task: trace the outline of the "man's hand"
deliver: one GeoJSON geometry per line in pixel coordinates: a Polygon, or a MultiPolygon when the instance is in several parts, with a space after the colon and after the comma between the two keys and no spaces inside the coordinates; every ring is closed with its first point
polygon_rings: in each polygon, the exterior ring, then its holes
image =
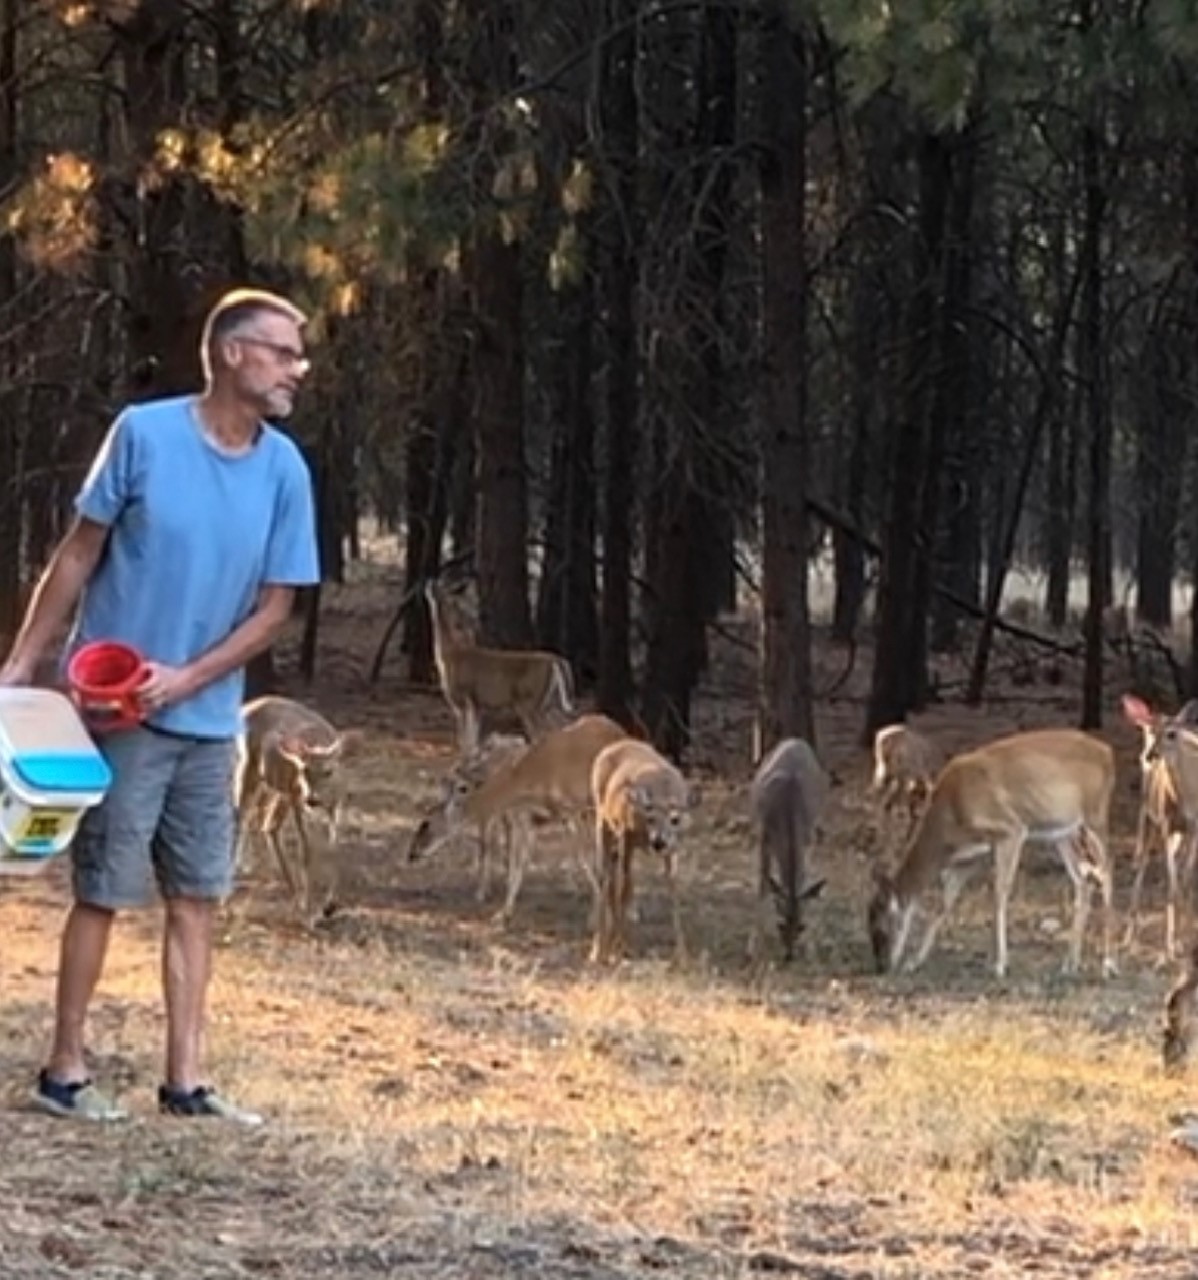
{"type": "Polygon", "coordinates": [[[137,690],[139,701],[146,712],[151,713],[161,710],[167,706],[183,701],[199,690],[190,667],[176,667],[152,662],[147,664],[147,677],[137,690]]]}

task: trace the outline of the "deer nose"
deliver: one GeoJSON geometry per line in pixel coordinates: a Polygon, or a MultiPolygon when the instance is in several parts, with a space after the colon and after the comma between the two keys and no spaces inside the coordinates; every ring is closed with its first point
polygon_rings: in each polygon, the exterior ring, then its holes
{"type": "Polygon", "coordinates": [[[668,846],[668,842],[662,834],[658,833],[654,833],[651,838],[650,843],[654,852],[663,852],[668,846]]]}

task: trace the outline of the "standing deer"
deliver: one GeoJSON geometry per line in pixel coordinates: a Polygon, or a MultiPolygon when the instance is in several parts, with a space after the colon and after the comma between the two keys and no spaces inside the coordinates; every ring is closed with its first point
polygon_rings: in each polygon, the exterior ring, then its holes
{"type": "Polygon", "coordinates": [[[508,713],[517,717],[530,743],[544,730],[569,720],[574,714],[574,693],[571,669],[566,659],[556,653],[534,650],[511,650],[480,647],[461,625],[447,592],[434,580],[424,586],[433,629],[434,655],[444,696],[456,718],[460,751],[464,754],[477,750],[482,719],[488,713],[508,713]]]}
{"type": "Polygon", "coordinates": [[[239,763],[236,787],[239,862],[247,840],[254,811],[261,805],[260,828],[297,906],[307,921],[329,914],[335,905],[336,865],[329,857],[321,867],[306,824],[309,818],[320,813],[327,820],[329,848],[335,845],[339,821],[346,794],[341,763],[346,737],[315,711],[299,702],[278,696],[267,696],[247,703],[243,709],[244,730],[239,745],[239,763]],[[298,858],[290,858],[281,838],[281,827],[289,812],[299,840],[298,858]],[[317,911],[317,880],[323,880],[317,911]]]}
{"type": "Polygon", "coordinates": [[[626,950],[626,923],[633,894],[632,859],[637,850],[662,854],[670,891],[675,951],[680,959],[685,953],[675,858],[678,839],[686,828],[697,797],[678,770],[647,743],[626,737],[607,746],[596,756],[590,780],[596,817],[596,859],[599,873],[595,907],[595,931],[591,954],[592,961],[603,963],[618,959],[626,950]]]}
{"type": "Polygon", "coordinates": [[[943,905],[931,914],[924,935],[906,967],[913,971],[926,960],[942,924],[979,864],[989,860],[993,863],[996,942],[995,972],[1004,977],[1008,964],[1007,929],[1008,904],[1024,844],[1030,839],[1053,842],[1074,888],[1074,910],[1067,970],[1079,968],[1093,880],[1099,882],[1104,900],[1103,969],[1111,973],[1112,881],[1108,849],[1109,809],[1115,781],[1114,753],[1106,743],[1077,730],[1040,730],[1012,735],[955,757],[943,768],[894,876],[879,871],[869,911],[869,931],[878,971],[894,971],[902,966],[911,940],[913,922],[927,894],[940,890],[943,905]]]}
{"type": "Polygon", "coordinates": [[[1167,888],[1165,954],[1172,959],[1177,953],[1178,937],[1191,920],[1195,867],[1198,862],[1198,731],[1198,700],[1187,702],[1173,718],[1154,713],[1143,700],[1127,694],[1121,699],[1125,716],[1140,729],[1142,737],[1141,764],[1142,796],[1135,857],[1136,871],[1129,911],[1127,942],[1134,938],[1141,885],[1153,835],[1164,844],[1167,888]]]}
{"type": "MultiPolygon", "coordinates": [[[[488,841],[491,826],[505,817],[514,819],[508,842],[508,879],[506,900],[497,917],[503,923],[509,922],[521,887],[531,842],[528,815],[541,812],[576,825],[592,804],[591,779],[593,762],[605,747],[626,737],[624,728],[603,715],[590,714],[545,735],[515,757],[494,770],[471,791],[468,784],[455,786],[445,797],[441,806],[421,821],[410,846],[409,860],[417,861],[446,840],[465,830],[478,830],[483,841],[488,841]]],[[[579,839],[577,851],[588,882],[594,890],[596,875],[590,849],[579,839]]]]}
{"type": "Polygon", "coordinates": [[[807,857],[829,789],[829,780],[810,744],[796,737],[781,740],[760,763],[750,788],[750,805],[760,833],[758,868],[757,908],[749,945],[750,957],[757,959],[772,903],[776,916],[784,958],[788,963],[794,956],[796,944],[803,929],[802,904],[820,894],[825,880],[808,881],[807,857]]]}
{"type": "Polygon", "coordinates": [[[908,839],[930,794],[936,775],[943,763],[942,752],[928,737],[904,724],[893,724],[879,729],[875,735],[873,747],[874,757],[873,789],[880,795],[883,811],[888,815],[899,809],[905,809],[908,819],[906,835],[908,839]]]}

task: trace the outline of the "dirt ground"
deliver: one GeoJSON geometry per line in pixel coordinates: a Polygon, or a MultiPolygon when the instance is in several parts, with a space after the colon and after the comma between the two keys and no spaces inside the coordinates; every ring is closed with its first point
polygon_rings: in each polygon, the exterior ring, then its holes
{"type": "MultiPolygon", "coordinates": [[[[510,928],[476,900],[470,856],[448,849],[427,865],[405,863],[406,841],[451,757],[451,717],[438,695],[403,685],[394,654],[375,688],[364,676],[397,588],[384,579],[330,592],[318,687],[292,690],[364,737],[352,757],[352,808],[340,850],[343,910],[315,932],[301,929],[269,877],[241,891],[223,922],[208,1057],[219,1087],[269,1116],[262,1130],[165,1120],[153,1112],[163,1028],[158,991],[157,910],[121,921],[91,1025],[95,1074],[134,1114],[123,1126],[78,1126],[34,1115],[25,1101],[48,1034],[58,930],[67,898],[64,868],[0,884],[0,1277],[446,1277],[745,1277],[789,1274],[819,1280],[1026,1276],[1149,1279],[1194,1275],[1198,1161],[1169,1145],[1169,1117],[1198,1101],[1193,1081],[1165,1079],[1159,1067],[1160,1005],[1174,972],[1160,963],[1161,877],[1151,878],[1142,937],[1110,981],[1099,978],[1093,929],[1082,976],[1063,978],[1066,879],[1045,855],[1029,850],[1012,907],[1011,976],[992,977],[992,906],[985,885],[969,893],[924,971],[901,979],[871,974],[863,920],[871,866],[894,851],[865,789],[869,762],[858,744],[869,654],[819,711],[819,748],[837,780],[815,860],[830,884],[814,915],[809,955],[754,981],[742,959],[752,911],[753,836],[743,798],[750,765],[751,625],[737,620],[720,629],[713,675],[700,702],[692,769],[704,791],[683,874],[691,962],[671,964],[668,907],[656,869],[643,869],[631,959],[610,972],[586,964],[587,896],[563,834],[545,830],[510,928]]],[[[1076,671],[1046,672],[1002,649],[996,698],[975,712],[948,697],[918,722],[952,750],[1021,726],[1076,723],[1076,671]]],[[[1114,839],[1124,903],[1137,799],[1134,734],[1117,717],[1114,686],[1106,734],[1120,753],[1114,839]]],[[[836,684],[845,655],[819,643],[818,687],[836,684]]]]}

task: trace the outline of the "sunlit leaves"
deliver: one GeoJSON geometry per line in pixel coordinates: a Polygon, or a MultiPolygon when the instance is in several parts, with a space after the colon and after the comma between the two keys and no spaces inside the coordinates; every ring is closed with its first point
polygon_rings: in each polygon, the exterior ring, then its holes
{"type": "Polygon", "coordinates": [[[98,235],[94,168],[89,161],[73,153],[65,152],[48,157],[42,171],[25,184],[4,207],[4,223],[6,230],[15,236],[28,258],[39,266],[65,271],[81,269],[87,265],[86,256],[95,244],[98,235]]]}

